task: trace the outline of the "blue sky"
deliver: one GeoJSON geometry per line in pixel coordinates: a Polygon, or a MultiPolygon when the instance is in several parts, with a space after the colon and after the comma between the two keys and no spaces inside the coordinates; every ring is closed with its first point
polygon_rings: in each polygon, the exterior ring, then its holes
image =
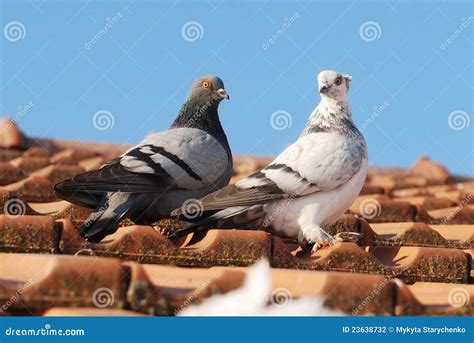
{"type": "Polygon", "coordinates": [[[234,153],[274,155],[296,138],[319,99],[316,89],[316,76],[322,69],[332,69],[353,75],[350,97],[354,120],[362,129],[368,143],[370,163],[378,165],[407,166],[422,154],[445,164],[453,173],[474,174],[473,113],[473,41],[474,13],[471,1],[162,1],[1,1],[1,5],[0,102],[1,115],[17,118],[20,127],[31,136],[114,142],[137,143],[146,133],[167,128],[175,117],[192,80],[201,74],[217,74],[223,79],[231,99],[220,106],[220,115],[234,153]],[[95,120],[99,116],[113,118],[113,124],[95,120]],[[275,116],[287,120],[271,122],[274,112],[275,116]]]}

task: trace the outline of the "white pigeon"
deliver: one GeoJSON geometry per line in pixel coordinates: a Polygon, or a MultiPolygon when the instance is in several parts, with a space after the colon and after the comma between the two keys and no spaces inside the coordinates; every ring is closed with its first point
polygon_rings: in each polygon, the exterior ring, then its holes
{"type": "Polygon", "coordinates": [[[282,289],[281,295],[277,289],[272,295],[271,270],[268,261],[262,260],[254,265],[248,272],[244,283],[242,287],[233,291],[223,294],[214,295],[200,304],[191,306],[184,309],[177,314],[180,316],[340,316],[345,314],[341,312],[325,308],[323,304],[323,300],[319,297],[311,296],[304,297],[297,299],[293,299],[290,290],[282,289]],[[276,299],[271,299],[273,294],[276,299]]]}
{"type": "Polygon", "coordinates": [[[232,171],[232,157],[227,138],[219,120],[218,107],[222,99],[229,99],[222,80],[216,76],[206,75],[194,81],[174,122],[168,130],[152,134],[120,156],[108,162],[99,169],[78,175],[55,185],[55,194],[70,202],[95,210],[79,229],[79,233],[88,240],[95,242],[116,231],[120,221],[129,218],[138,224],[150,224],[159,219],[169,218],[171,211],[190,198],[199,198],[228,184],[232,171]]]}
{"type": "Polygon", "coordinates": [[[348,209],[360,192],[366,177],[368,165],[368,156],[365,140],[353,122],[350,108],[347,97],[351,76],[327,70],[318,74],[319,90],[321,101],[312,113],[300,137],[280,154],[266,167],[232,185],[223,188],[200,199],[205,219],[189,220],[182,215],[182,210],[178,209],[171,214],[180,214],[183,228],[173,235],[180,236],[192,232],[214,228],[249,228],[268,229],[273,233],[297,239],[302,245],[313,244],[313,250],[328,246],[342,240],[341,235],[333,237],[323,229],[333,223],[348,209]]]}

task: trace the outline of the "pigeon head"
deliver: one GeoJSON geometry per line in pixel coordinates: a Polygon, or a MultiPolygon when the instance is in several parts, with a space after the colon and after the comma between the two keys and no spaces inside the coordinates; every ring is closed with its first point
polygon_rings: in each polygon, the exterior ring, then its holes
{"type": "Polygon", "coordinates": [[[185,101],[181,107],[180,111],[170,128],[196,128],[205,131],[214,137],[225,146],[228,147],[227,139],[220,122],[218,114],[218,107],[220,102],[224,99],[230,99],[229,95],[226,93],[223,82],[219,77],[211,75],[207,75],[199,78],[194,81],[189,90],[185,101]]]}
{"type": "Polygon", "coordinates": [[[207,75],[201,77],[194,81],[188,93],[187,98],[189,100],[196,100],[203,103],[218,103],[224,99],[231,99],[225,90],[223,81],[219,77],[211,75],[207,75]]]}
{"type": "Polygon", "coordinates": [[[319,73],[318,75],[319,91],[323,99],[325,97],[340,101],[347,101],[347,95],[352,77],[349,75],[344,74],[330,70],[326,70],[319,73]]]}

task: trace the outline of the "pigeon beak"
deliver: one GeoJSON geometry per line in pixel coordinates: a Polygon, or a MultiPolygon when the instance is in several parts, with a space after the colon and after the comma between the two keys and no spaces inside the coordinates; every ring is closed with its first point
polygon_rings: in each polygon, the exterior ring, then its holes
{"type": "Polygon", "coordinates": [[[326,92],[329,90],[330,86],[329,86],[325,84],[326,85],[322,85],[319,89],[319,92],[322,94],[328,93],[326,92]]]}
{"type": "Polygon", "coordinates": [[[230,97],[224,89],[221,88],[217,90],[217,92],[222,99],[228,99],[229,101],[230,97]]]}

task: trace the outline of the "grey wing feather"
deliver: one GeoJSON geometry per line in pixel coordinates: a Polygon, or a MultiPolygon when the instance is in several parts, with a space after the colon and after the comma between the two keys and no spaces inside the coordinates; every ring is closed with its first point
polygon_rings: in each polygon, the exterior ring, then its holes
{"type": "Polygon", "coordinates": [[[157,133],[147,138],[139,144],[131,148],[119,157],[107,163],[98,170],[78,175],[57,185],[55,189],[58,193],[79,190],[90,192],[111,192],[115,191],[132,192],[153,192],[177,189],[198,189],[217,181],[231,168],[231,164],[229,155],[219,142],[212,136],[201,130],[189,128],[178,128],[157,133]]]}
{"type": "Polygon", "coordinates": [[[120,162],[128,171],[138,173],[155,173],[154,166],[158,165],[162,169],[173,178],[178,188],[189,189],[198,189],[217,181],[225,173],[231,168],[230,155],[220,143],[213,137],[202,130],[191,128],[176,128],[154,134],[143,141],[134,149],[147,156],[147,161],[132,154],[128,151],[123,155],[120,162]]]}
{"type": "MultiPolygon", "coordinates": [[[[274,200],[302,196],[316,192],[332,190],[347,182],[360,168],[366,152],[364,142],[361,147],[356,143],[336,133],[314,133],[302,137],[286,149],[271,163],[260,171],[238,182],[234,185],[228,186],[201,199],[204,211],[221,209],[234,206],[250,206],[274,200]]],[[[180,214],[179,209],[172,214],[180,214]]]]}

